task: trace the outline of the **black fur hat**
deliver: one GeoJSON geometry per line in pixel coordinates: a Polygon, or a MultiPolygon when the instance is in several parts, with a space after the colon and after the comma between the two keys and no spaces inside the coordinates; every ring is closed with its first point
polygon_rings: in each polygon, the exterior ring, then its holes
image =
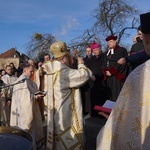
{"type": "Polygon", "coordinates": [[[143,14],[140,15],[141,27],[141,29],[142,33],[149,34],[150,34],[150,12],[143,14]]]}

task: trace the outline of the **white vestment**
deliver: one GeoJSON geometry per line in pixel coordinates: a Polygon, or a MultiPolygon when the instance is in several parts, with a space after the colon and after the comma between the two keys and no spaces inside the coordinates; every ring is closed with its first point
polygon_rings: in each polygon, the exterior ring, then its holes
{"type": "MultiPolygon", "coordinates": [[[[11,113],[10,126],[15,126],[20,128],[24,130],[30,134],[33,138],[34,142],[34,150],[36,146],[36,141],[37,143],[43,140],[44,136],[43,134],[43,130],[41,116],[38,103],[36,99],[35,101],[34,94],[34,93],[38,91],[38,89],[36,83],[31,80],[27,78],[23,83],[18,84],[14,86],[13,91],[12,102],[11,109],[11,113]]],[[[25,78],[26,77],[22,75],[18,78],[17,82],[25,78]]]]}
{"type": "Polygon", "coordinates": [[[148,61],[138,67],[132,72],[130,74],[126,80],[126,81],[117,100],[116,104],[105,125],[100,131],[97,137],[97,150],[131,150],[129,149],[136,150],[149,150],[150,148],[150,60],[148,60],[148,61]]]}
{"type": "Polygon", "coordinates": [[[2,76],[2,79],[5,84],[9,85],[14,84],[17,79],[17,77],[13,75],[10,76],[6,74],[7,75],[2,76]]]}
{"type": "MultiPolygon", "coordinates": [[[[7,75],[2,76],[2,78],[3,82],[7,85],[11,85],[15,83],[17,79],[17,77],[13,75],[10,76],[6,74],[7,75]]],[[[12,92],[13,86],[11,86],[9,87],[10,91],[10,95],[12,95],[12,92]]]]}
{"type": "MultiPolygon", "coordinates": [[[[47,75],[43,75],[43,68],[41,67],[39,67],[38,70],[37,70],[35,75],[36,75],[35,79],[37,79],[35,81],[40,91],[46,91],[47,93],[48,89],[48,85],[47,82],[48,84],[47,79],[47,75]]],[[[46,94],[43,99],[43,102],[45,103],[41,104],[44,110],[43,115],[46,115],[47,117],[47,109],[48,95],[46,94]]],[[[50,61],[46,62],[43,64],[50,62],[50,61]]]]}
{"type": "Polygon", "coordinates": [[[79,88],[82,85],[89,79],[92,74],[92,73],[85,65],[81,64],[78,65],[78,70],[76,69],[72,69],[58,61],[54,61],[43,64],[43,67],[47,77],[48,95],[48,108],[47,119],[48,123],[47,136],[47,150],[76,150],[83,149],[83,130],[82,109],[82,105],[79,88]]]}
{"type": "MultiPolygon", "coordinates": [[[[10,76],[6,74],[7,75],[2,76],[2,78],[3,82],[7,85],[11,85],[15,83],[17,79],[17,77],[13,75],[10,76]]],[[[6,95],[7,100],[10,99],[11,101],[12,96],[13,86],[11,86],[7,88],[7,93],[5,93],[6,95]]],[[[8,126],[9,126],[10,120],[10,112],[11,106],[7,106],[7,104],[5,105],[6,111],[6,117],[8,122],[8,126]]]]}

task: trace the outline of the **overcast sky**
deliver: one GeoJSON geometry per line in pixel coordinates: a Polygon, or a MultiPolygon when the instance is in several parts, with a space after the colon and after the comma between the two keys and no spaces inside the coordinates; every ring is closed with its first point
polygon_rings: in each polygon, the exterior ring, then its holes
{"type": "MultiPolygon", "coordinates": [[[[58,40],[62,40],[69,43],[70,40],[79,35],[81,35],[84,30],[91,27],[95,20],[92,18],[91,13],[98,5],[99,0],[0,0],[0,37],[1,35],[0,42],[0,54],[11,48],[16,47],[19,52],[26,53],[25,49],[27,44],[30,40],[32,35],[37,32],[42,33],[49,33],[55,36],[58,40]]],[[[132,4],[134,4],[137,8],[142,10],[144,12],[150,9],[150,0],[131,0],[132,4]]]]}

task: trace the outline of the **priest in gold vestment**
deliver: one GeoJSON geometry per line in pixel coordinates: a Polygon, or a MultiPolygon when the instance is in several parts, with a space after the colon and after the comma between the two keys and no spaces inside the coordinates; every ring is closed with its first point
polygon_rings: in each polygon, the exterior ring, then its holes
{"type": "Polygon", "coordinates": [[[53,43],[50,48],[50,50],[54,57],[54,60],[44,64],[43,68],[46,73],[47,79],[48,92],[47,90],[48,98],[48,108],[47,119],[48,123],[47,136],[47,150],[82,150],[83,148],[83,130],[82,109],[82,105],[80,93],[79,88],[82,85],[92,76],[92,72],[82,63],[84,63],[82,59],[83,58],[78,58],[78,69],[71,69],[70,67],[71,63],[71,59],[70,55],[67,50],[67,47],[65,43],[61,41],[60,41],[53,43]]]}
{"type": "MultiPolygon", "coordinates": [[[[148,61],[138,67],[133,71],[130,74],[126,80],[126,81],[117,100],[116,104],[107,121],[104,127],[102,128],[97,137],[97,150],[149,150],[150,148],[150,60],[148,60],[148,61]]],[[[143,41],[146,53],[150,56],[150,11],[149,13],[143,14],[140,15],[142,34],[143,32],[143,41]]]]}

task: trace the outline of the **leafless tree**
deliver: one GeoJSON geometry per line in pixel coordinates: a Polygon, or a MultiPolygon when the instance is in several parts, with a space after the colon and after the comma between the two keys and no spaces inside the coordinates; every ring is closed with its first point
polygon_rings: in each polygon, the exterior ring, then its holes
{"type": "Polygon", "coordinates": [[[49,34],[35,33],[31,38],[31,39],[28,44],[27,47],[27,55],[31,58],[35,59],[35,60],[45,55],[43,54],[45,53],[49,53],[49,48],[52,43],[56,41],[56,39],[53,35],[49,34]]]}
{"type": "Polygon", "coordinates": [[[85,50],[90,44],[92,42],[91,39],[98,42],[99,43],[100,43],[99,38],[98,39],[95,33],[94,35],[93,31],[92,33],[90,29],[88,29],[84,31],[82,35],[82,36],[77,37],[72,40],[70,45],[69,46],[71,54],[72,52],[73,54],[74,50],[78,50],[80,56],[84,55],[85,50]]]}
{"type": "Polygon", "coordinates": [[[81,47],[83,48],[78,47],[84,43],[85,43],[84,47],[90,41],[100,39],[100,41],[99,41],[104,47],[104,49],[106,44],[105,42],[105,38],[110,35],[117,35],[118,37],[118,43],[122,42],[121,40],[126,38],[130,36],[130,32],[132,32],[128,29],[137,29],[137,28],[139,25],[139,15],[140,11],[135,8],[135,6],[131,5],[129,1],[128,3],[127,0],[102,0],[99,4],[97,8],[92,12],[92,16],[96,19],[96,21],[91,29],[85,31],[81,36],[74,39],[73,40],[72,44],[74,44],[74,47],[80,49],[78,50],[82,53],[85,48],[81,47]]]}
{"type": "Polygon", "coordinates": [[[118,37],[118,42],[120,42],[123,37],[127,37],[131,34],[130,33],[126,31],[129,29],[137,29],[137,24],[139,21],[139,10],[138,10],[126,0],[103,0],[95,10],[93,14],[97,21],[95,23],[92,29],[97,31],[97,33],[100,33],[105,37],[109,35],[117,35],[118,37]]]}

